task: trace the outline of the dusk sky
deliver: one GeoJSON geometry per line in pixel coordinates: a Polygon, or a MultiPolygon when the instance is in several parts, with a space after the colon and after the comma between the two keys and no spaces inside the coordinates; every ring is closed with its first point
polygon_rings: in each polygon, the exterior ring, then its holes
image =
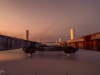
{"type": "Polygon", "coordinates": [[[23,38],[25,33],[25,30],[30,30],[30,39],[33,40],[37,41],[38,36],[39,37],[45,41],[57,41],[60,36],[63,40],[64,41],[68,39],[70,39],[69,30],[71,28],[75,28],[76,34],[76,38],[79,37],[90,34],[98,32],[100,32],[100,0],[0,0],[0,33],[3,34],[9,35],[21,38],[23,38]]]}

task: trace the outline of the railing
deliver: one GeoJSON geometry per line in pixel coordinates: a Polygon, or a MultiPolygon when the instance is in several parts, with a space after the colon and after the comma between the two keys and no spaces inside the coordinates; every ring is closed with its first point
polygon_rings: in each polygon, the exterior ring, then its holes
{"type": "Polygon", "coordinates": [[[89,50],[93,50],[100,51],[100,32],[93,34],[81,37],[82,38],[77,38],[72,40],[68,40],[65,44],[64,42],[63,45],[68,46],[75,48],[85,49],[89,50]]]}
{"type": "Polygon", "coordinates": [[[39,43],[32,41],[22,39],[8,36],[4,35],[0,35],[0,51],[7,50],[15,49],[28,47],[33,46],[34,47],[39,45],[39,43]]]}

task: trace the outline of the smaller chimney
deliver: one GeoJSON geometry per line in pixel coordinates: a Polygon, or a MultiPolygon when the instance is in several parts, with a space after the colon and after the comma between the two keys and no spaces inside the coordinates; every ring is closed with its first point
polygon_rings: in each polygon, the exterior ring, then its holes
{"type": "Polygon", "coordinates": [[[59,38],[59,42],[62,42],[62,40],[63,39],[59,38]]]}
{"type": "Polygon", "coordinates": [[[26,30],[26,40],[29,40],[29,30],[26,30]]]}
{"type": "Polygon", "coordinates": [[[42,39],[41,43],[44,44],[44,41],[42,39]]]}
{"type": "Polygon", "coordinates": [[[42,39],[38,38],[38,42],[41,42],[41,40],[42,39]]]}

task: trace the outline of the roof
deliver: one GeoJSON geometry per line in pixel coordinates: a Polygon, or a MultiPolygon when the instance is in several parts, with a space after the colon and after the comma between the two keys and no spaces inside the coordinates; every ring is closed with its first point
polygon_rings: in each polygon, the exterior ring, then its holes
{"type": "Polygon", "coordinates": [[[96,32],[98,33],[90,34],[85,36],[79,37],[81,38],[76,38],[72,40],[67,40],[67,42],[75,42],[84,41],[91,40],[100,39],[100,32],[96,32]]]}

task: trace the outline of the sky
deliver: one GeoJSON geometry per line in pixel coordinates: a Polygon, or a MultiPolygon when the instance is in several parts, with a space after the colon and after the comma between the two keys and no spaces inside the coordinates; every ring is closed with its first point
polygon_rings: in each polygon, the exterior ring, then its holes
{"type": "Polygon", "coordinates": [[[70,33],[69,35],[70,28],[74,28],[75,30],[75,36],[76,38],[79,37],[90,34],[98,32],[100,32],[100,0],[0,0],[0,34],[3,34],[16,37],[19,38],[24,38],[25,36],[25,30],[29,30],[30,32],[30,40],[37,41],[37,39],[39,36],[42,40],[47,41],[56,41],[59,39],[57,38],[62,38],[63,41],[70,39],[70,33]]]}

